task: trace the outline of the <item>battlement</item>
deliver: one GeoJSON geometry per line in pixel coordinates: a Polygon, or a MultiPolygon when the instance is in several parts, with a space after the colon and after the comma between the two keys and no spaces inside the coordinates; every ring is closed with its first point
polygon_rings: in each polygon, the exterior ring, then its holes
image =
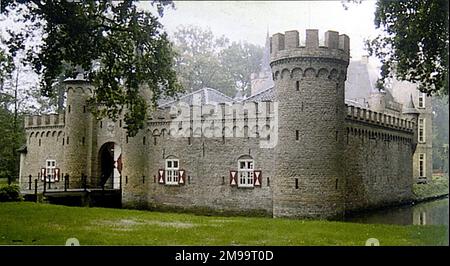
{"type": "Polygon", "coordinates": [[[361,108],[346,104],[347,116],[346,116],[348,120],[352,120],[354,121],[367,123],[388,128],[400,130],[409,132],[413,132],[415,127],[415,123],[411,121],[394,116],[383,113],[373,111],[369,109],[361,108]]]}
{"type": "Polygon", "coordinates": [[[287,31],[284,34],[280,33],[274,34],[270,39],[270,48],[271,60],[272,62],[280,59],[292,57],[320,57],[341,59],[348,62],[350,51],[350,40],[348,36],[344,34],[340,34],[335,31],[327,31],[324,35],[324,46],[319,45],[319,31],[315,29],[307,29],[305,33],[304,44],[306,45],[300,46],[300,36],[299,32],[295,30],[287,31]]]}
{"type": "Polygon", "coordinates": [[[60,114],[36,115],[25,116],[24,119],[25,125],[24,123],[25,129],[44,127],[61,127],[65,125],[65,117],[64,112],[60,114]]]}
{"type": "Polygon", "coordinates": [[[274,102],[246,102],[244,103],[235,103],[231,104],[227,103],[212,104],[194,105],[189,105],[185,104],[168,106],[154,110],[149,117],[149,123],[160,122],[170,122],[175,119],[179,121],[204,120],[228,120],[251,119],[271,119],[274,115],[274,102]]]}

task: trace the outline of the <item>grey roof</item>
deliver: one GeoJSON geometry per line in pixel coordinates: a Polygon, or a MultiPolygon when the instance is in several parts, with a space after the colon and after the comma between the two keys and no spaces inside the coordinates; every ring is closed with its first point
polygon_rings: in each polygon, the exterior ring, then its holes
{"type": "Polygon", "coordinates": [[[275,98],[275,92],[274,87],[271,87],[247,98],[245,101],[261,102],[264,101],[273,101],[275,98]]]}
{"type": "Polygon", "coordinates": [[[414,105],[413,98],[412,94],[410,94],[410,100],[407,106],[405,107],[404,108],[403,113],[408,114],[419,114],[418,110],[416,109],[414,105]]]}
{"type": "Polygon", "coordinates": [[[176,97],[170,98],[161,99],[158,103],[159,107],[164,107],[172,105],[178,102],[183,102],[189,105],[202,105],[207,104],[226,103],[233,102],[232,98],[214,89],[210,88],[205,88],[183,95],[177,98],[176,97]]]}

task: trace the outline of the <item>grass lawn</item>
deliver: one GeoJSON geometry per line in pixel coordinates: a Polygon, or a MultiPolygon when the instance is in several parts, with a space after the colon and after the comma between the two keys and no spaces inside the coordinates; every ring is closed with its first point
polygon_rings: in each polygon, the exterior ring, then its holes
{"type": "Polygon", "coordinates": [[[358,245],[362,246],[368,238],[377,238],[381,245],[440,245],[445,244],[445,226],[405,226],[345,223],[339,222],[242,217],[199,216],[190,214],[181,214],[119,209],[72,207],[25,202],[16,202],[12,203],[0,203],[0,245],[64,245],[67,239],[73,237],[78,239],[81,245],[358,245]]]}

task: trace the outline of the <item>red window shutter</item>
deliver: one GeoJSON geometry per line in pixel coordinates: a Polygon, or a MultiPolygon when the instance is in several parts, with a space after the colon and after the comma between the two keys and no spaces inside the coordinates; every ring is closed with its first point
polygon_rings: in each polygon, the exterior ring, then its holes
{"type": "Polygon", "coordinates": [[[237,171],[231,170],[230,173],[230,185],[233,186],[237,186],[237,171]]]}
{"type": "Polygon", "coordinates": [[[41,168],[40,174],[41,176],[41,181],[44,181],[44,179],[46,176],[46,168],[41,168]]]}
{"type": "Polygon", "coordinates": [[[117,169],[120,174],[122,173],[123,164],[122,163],[122,156],[121,154],[117,160],[117,169]]]}
{"type": "Polygon", "coordinates": [[[186,171],[184,169],[180,169],[179,172],[179,184],[184,185],[185,183],[185,179],[186,171]]]}
{"type": "Polygon", "coordinates": [[[254,173],[254,186],[259,186],[259,187],[261,186],[262,174],[260,170],[255,170],[254,173]]]}
{"type": "Polygon", "coordinates": [[[165,170],[163,169],[159,169],[158,172],[158,181],[160,184],[164,184],[165,182],[164,176],[165,172],[165,170]]]}
{"type": "Polygon", "coordinates": [[[59,182],[60,178],[60,170],[59,168],[55,168],[54,173],[55,173],[54,180],[57,182],[59,182]]]}

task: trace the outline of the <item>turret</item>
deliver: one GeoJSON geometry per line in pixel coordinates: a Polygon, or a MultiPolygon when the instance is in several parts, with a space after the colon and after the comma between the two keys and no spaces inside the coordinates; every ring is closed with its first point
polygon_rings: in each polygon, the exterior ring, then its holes
{"type": "Polygon", "coordinates": [[[319,45],[318,30],[306,30],[305,39],[305,46],[300,46],[300,39],[298,31],[288,31],[283,34],[278,33],[271,37],[271,66],[275,83],[276,99],[279,105],[278,110],[279,129],[278,134],[278,143],[275,149],[275,177],[273,189],[273,217],[301,217],[328,218],[337,216],[342,214],[344,210],[344,190],[345,182],[342,170],[342,155],[344,135],[344,86],[349,58],[349,40],[348,36],[332,31],[326,31],[324,38],[324,46],[319,45]]]}
{"type": "Polygon", "coordinates": [[[418,140],[418,122],[419,112],[415,107],[412,94],[410,96],[410,100],[408,104],[403,110],[403,117],[408,120],[414,123],[414,133],[412,143],[413,147],[413,153],[414,153],[417,146],[418,140]]]}
{"type": "Polygon", "coordinates": [[[91,116],[87,106],[87,100],[91,95],[91,90],[90,85],[83,77],[81,73],[74,79],[69,78],[64,81],[67,93],[67,98],[65,114],[65,137],[63,141],[65,166],[64,173],[70,174],[70,180],[71,186],[77,184],[81,186],[82,182],[81,175],[89,175],[88,168],[88,141],[89,131],[91,127],[91,116]]]}

